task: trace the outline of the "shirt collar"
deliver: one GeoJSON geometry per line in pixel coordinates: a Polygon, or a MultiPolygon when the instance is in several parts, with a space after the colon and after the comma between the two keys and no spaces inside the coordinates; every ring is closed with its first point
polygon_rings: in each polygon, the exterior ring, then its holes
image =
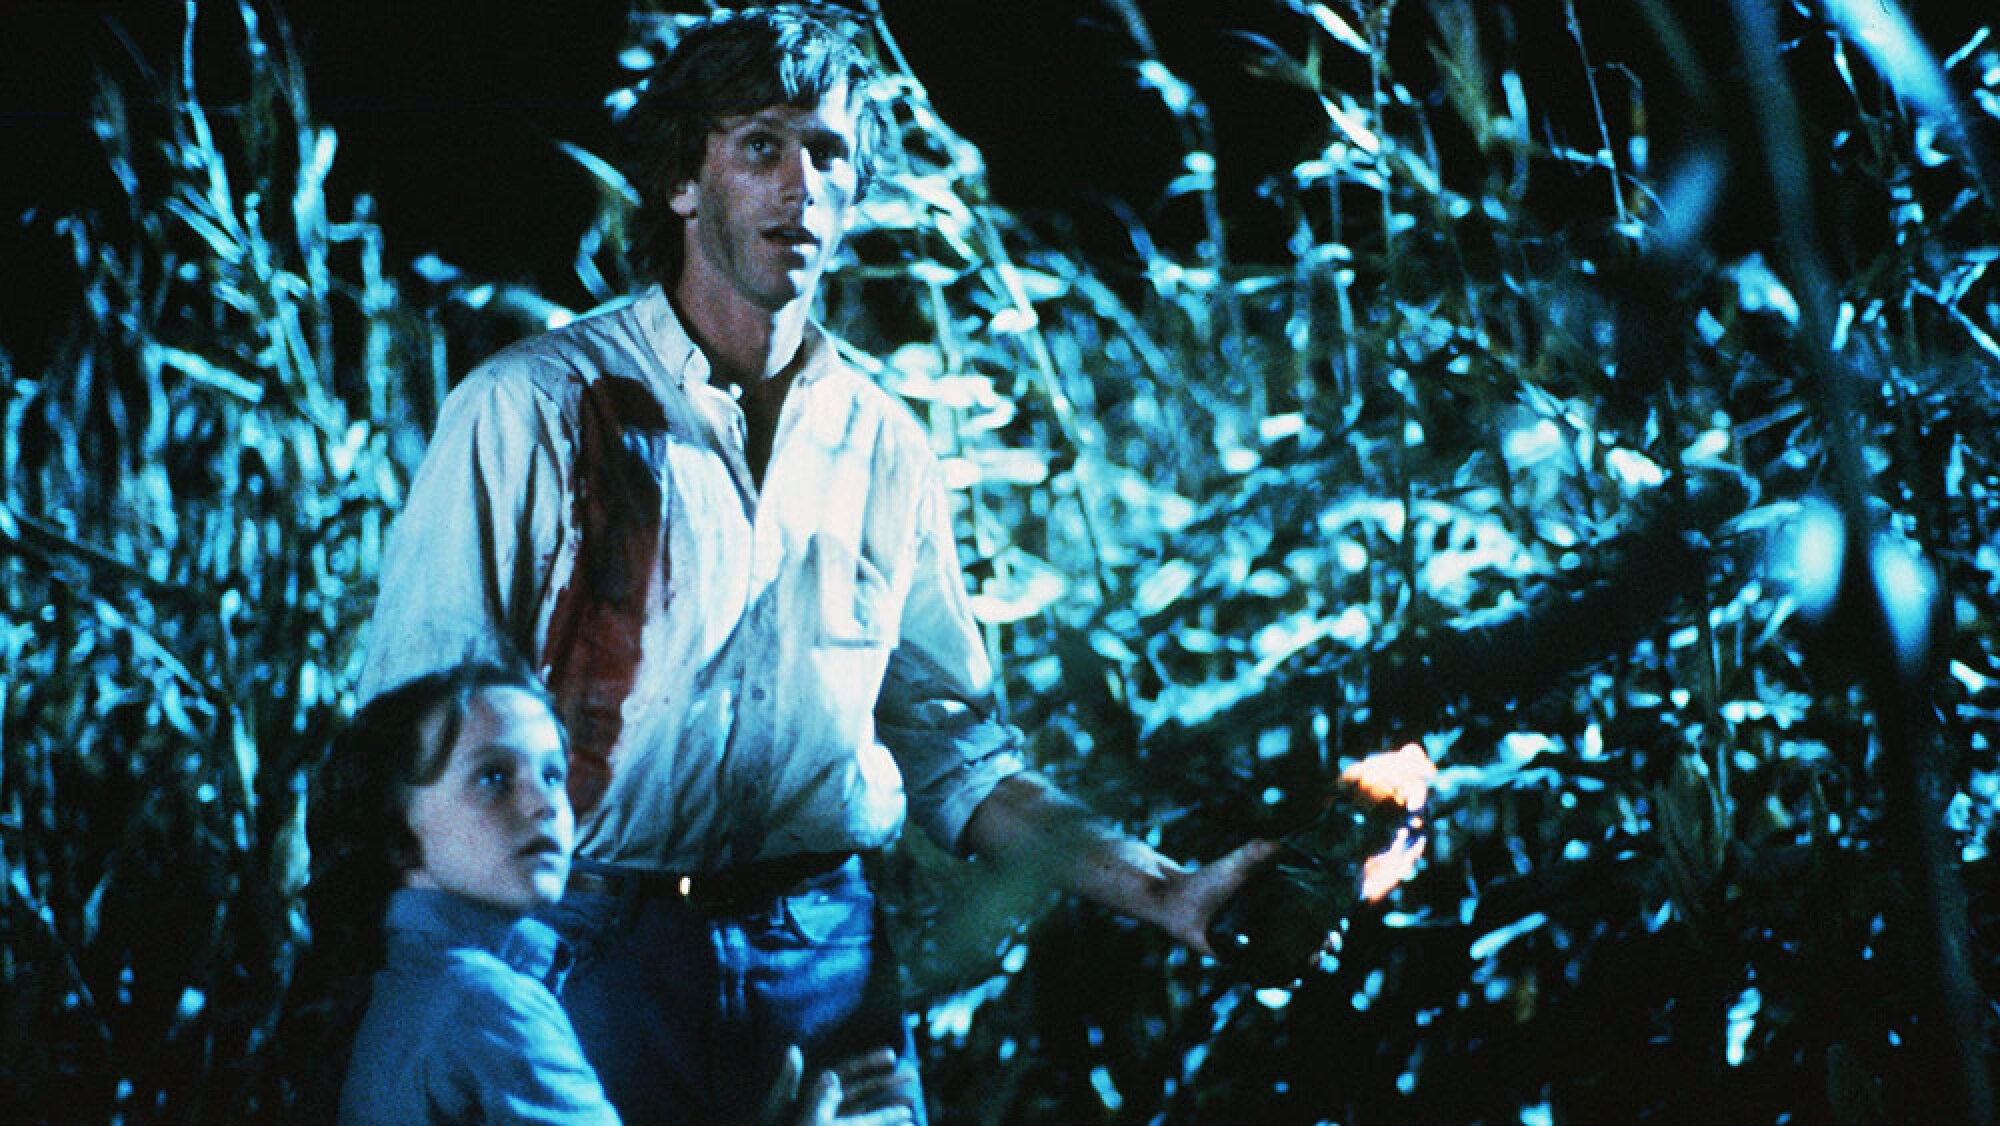
{"type": "Polygon", "coordinates": [[[711,375],[710,363],[682,324],[661,286],[656,284],[647,289],[635,304],[646,335],[669,378],[684,390],[689,384],[707,384],[711,375]]]}
{"type": "MultiPolygon", "coordinates": [[[[712,369],[708,359],[687,331],[661,285],[653,284],[637,299],[636,306],[649,339],[668,376],[684,391],[688,386],[710,384],[712,369]]],[[[839,367],[840,361],[832,338],[816,320],[808,320],[801,347],[806,353],[804,364],[792,382],[795,388],[813,382],[839,367]]]]}
{"type": "Polygon", "coordinates": [[[392,952],[405,941],[427,947],[471,947],[489,952],[518,972],[555,987],[568,961],[554,930],[535,919],[478,902],[451,892],[435,889],[402,888],[392,892],[385,913],[384,926],[392,952]]]}

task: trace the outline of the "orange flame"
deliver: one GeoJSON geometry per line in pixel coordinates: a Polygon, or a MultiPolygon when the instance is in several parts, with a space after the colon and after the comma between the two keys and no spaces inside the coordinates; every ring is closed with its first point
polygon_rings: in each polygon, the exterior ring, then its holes
{"type": "Polygon", "coordinates": [[[1421,809],[1426,803],[1429,780],[1436,775],[1437,769],[1420,744],[1412,742],[1394,751],[1373,754],[1346,768],[1340,776],[1341,780],[1354,786],[1365,795],[1383,801],[1394,801],[1413,812],[1421,809]]]}
{"type": "Polygon", "coordinates": [[[1362,896],[1365,901],[1374,902],[1381,900],[1401,882],[1412,875],[1425,849],[1425,839],[1406,827],[1399,830],[1395,839],[1387,849],[1366,858],[1363,865],[1362,896]]]}

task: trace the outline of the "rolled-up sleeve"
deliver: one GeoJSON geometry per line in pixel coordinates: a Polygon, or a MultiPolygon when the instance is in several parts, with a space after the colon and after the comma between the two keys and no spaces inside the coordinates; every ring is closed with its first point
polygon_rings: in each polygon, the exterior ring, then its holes
{"type": "Polygon", "coordinates": [[[878,736],[896,757],[902,771],[912,819],[941,847],[957,853],[966,823],[1000,780],[1026,769],[1020,732],[1000,718],[991,665],[971,610],[949,520],[947,497],[935,472],[924,485],[918,521],[919,543],[898,646],[890,657],[875,712],[878,736]]]}
{"type": "Polygon", "coordinates": [[[364,699],[408,679],[470,658],[533,657],[534,618],[561,533],[565,434],[556,402],[533,378],[529,365],[498,359],[470,374],[446,399],[436,431],[393,528],[383,562],[375,611],[369,626],[359,688],[364,699]]]}

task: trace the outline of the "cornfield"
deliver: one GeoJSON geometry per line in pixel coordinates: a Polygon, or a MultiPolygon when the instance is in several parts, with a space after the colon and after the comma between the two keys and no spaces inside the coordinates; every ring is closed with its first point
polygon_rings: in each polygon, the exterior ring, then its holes
{"type": "MultiPolygon", "coordinates": [[[[1182,168],[1162,203],[1197,227],[1184,247],[1131,223],[1136,266],[1098,261],[994,197],[981,151],[944,121],[875,5],[845,13],[890,75],[891,146],[824,296],[824,321],[926,424],[952,476],[961,553],[1011,707],[1044,770],[1169,855],[1205,859],[1308,818],[1343,763],[1415,739],[1441,764],[1425,867],[1387,906],[1351,918],[1339,957],[1288,989],[1257,989],[1130,923],[908,840],[883,860],[934,1117],[943,1122],[1931,1120],[1990,1114],[2000,902],[1990,843],[2000,791],[2000,394],[2000,184],[2000,40],[1925,45],[1889,0],[1734,1],[1723,58],[1674,5],[1563,5],[1568,58],[1527,66],[1490,7],[1453,0],[1267,0],[1291,35],[1233,42],[1263,81],[1319,108],[1307,155],[1259,193],[1291,235],[1273,261],[1235,254],[1214,116],[1160,53],[1134,0],[1080,4],[1130,41],[1130,75],[1175,122],[1182,168]],[[1588,136],[1548,129],[1539,82],[1556,73],[1588,92],[1588,136]],[[1593,46],[1610,20],[1654,45],[1654,85],[1593,46]]],[[[280,10],[265,0],[186,0],[187,44],[151,84],[104,80],[92,119],[121,207],[53,219],[82,279],[56,356],[33,371],[0,350],[0,647],[0,1119],[27,1121],[282,1120],[296,1051],[279,1033],[307,932],[299,906],[310,773],[352,693],[382,540],[445,392],[482,354],[582,311],[390,244],[372,199],[329,192],[339,137],[318,118],[280,10]],[[195,81],[196,22],[240,25],[244,83],[220,106],[195,81]]],[[[606,155],[566,146],[602,189],[575,263],[581,291],[606,300],[635,285],[621,258],[630,187],[606,155]]],[[[643,9],[622,57],[634,83],[688,18],[643,9]]]]}

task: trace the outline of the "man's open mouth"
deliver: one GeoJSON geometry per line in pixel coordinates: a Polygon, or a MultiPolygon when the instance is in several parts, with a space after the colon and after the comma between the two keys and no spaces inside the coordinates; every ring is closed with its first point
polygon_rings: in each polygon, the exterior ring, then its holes
{"type": "Polygon", "coordinates": [[[766,238],[792,245],[807,246],[817,245],[819,240],[812,232],[802,226],[787,224],[766,227],[763,232],[766,238]]]}

